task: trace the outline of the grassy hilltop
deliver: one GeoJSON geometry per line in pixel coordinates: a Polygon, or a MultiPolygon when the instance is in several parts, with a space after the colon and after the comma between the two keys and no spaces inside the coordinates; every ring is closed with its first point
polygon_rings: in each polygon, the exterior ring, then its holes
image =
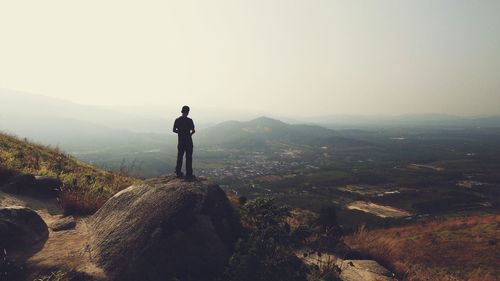
{"type": "Polygon", "coordinates": [[[40,176],[47,176],[58,178],[63,183],[62,190],[60,197],[62,206],[69,212],[86,213],[90,213],[94,211],[112,195],[122,189],[132,184],[138,180],[134,178],[103,170],[78,160],[62,152],[57,149],[32,143],[25,139],[22,140],[18,138],[4,133],[0,133],[0,183],[4,182],[15,175],[27,173],[40,176]]]}

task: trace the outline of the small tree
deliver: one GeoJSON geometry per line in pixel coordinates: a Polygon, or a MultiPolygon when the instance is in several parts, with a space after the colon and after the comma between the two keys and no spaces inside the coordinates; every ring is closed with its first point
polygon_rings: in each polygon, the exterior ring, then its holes
{"type": "Polygon", "coordinates": [[[231,258],[225,276],[225,280],[236,281],[265,281],[269,280],[278,281],[306,281],[306,272],[305,267],[302,263],[293,253],[290,246],[290,228],[285,219],[290,215],[290,208],[276,205],[272,198],[258,198],[247,202],[241,209],[243,225],[247,228],[247,234],[237,243],[235,253],[231,258]]]}
{"type": "Polygon", "coordinates": [[[313,224],[314,228],[318,229],[316,230],[317,239],[317,243],[316,247],[318,251],[333,251],[342,237],[342,230],[338,223],[336,213],[336,209],[335,205],[326,205],[321,207],[319,214],[319,216],[313,224]]]}

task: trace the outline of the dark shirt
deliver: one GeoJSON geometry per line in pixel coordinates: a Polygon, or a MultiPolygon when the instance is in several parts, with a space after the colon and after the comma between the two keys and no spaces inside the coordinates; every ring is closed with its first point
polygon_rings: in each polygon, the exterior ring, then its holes
{"type": "Polygon", "coordinates": [[[179,143],[188,143],[192,144],[192,140],[191,136],[193,132],[194,133],[195,129],[194,127],[194,123],[192,119],[187,117],[181,116],[175,120],[173,128],[173,131],[178,134],[178,137],[179,143]]]}

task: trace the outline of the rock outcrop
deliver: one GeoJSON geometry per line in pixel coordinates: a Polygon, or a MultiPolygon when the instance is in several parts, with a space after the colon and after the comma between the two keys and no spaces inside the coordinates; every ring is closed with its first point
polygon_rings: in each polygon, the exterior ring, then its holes
{"type": "Polygon", "coordinates": [[[56,231],[61,231],[73,229],[75,228],[77,223],[76,222],[75,218],[72,216],[66,216],[68,217],[63,217],[56,220],[50,224],[50,227],[53,231],[58,232],[56,231]]]}
{"type": "Polygon", "coordinates": [[[310,266],[319,267],[334,265],[339,269],[339,278],[343,281],[397,281],[394,274],[375,261],[366,259],[354,259],[344,260],[332,254],[324,253],[298,251],[300,252],[296,252],[297,256],[310,266]]]}
{"type": "Polygon", "coordinates": [[[345,260],[340,264],[341,273],[340,278],[344,281],[396,281],[394,274],[389,271],[384,267],[379,264],[373,260],[345,260]]]}
{"type": "Polygon", "coordinates": [[[205,281],[212,280],[221,273],[230,256],[239,231],[239,223],[225,194],[217,185],[211,185],[203,181],[187,182],[172,178],[153,179],[145,183],[132,186],[118,193],[106,202],[103,206],[92,218],[90,223],[93,230],[91,237],[91,252],[98,265],[105,270],[110,280],[176,280],[185,281],[190,280],[205,281]]]}
{"type": "Polygon", "coordinates": [[[5,207],[0,209],[0,250],[3,251],[4,249],[10,254],[22,256],[28,256],[40,250],[47,239],[49,234],[47,226],[41,217],[34,211],[25,207],[5,207]]]}
{"type": "Polygon", "coordinates": [[[56,197],[62,185],[61,181],[57,179],[49,177],[36,176],[29,174],[21,174],[13,178],[6,184],[0,187],[1,190],[8,193],[25,195],[37,197],[56,197]]]}

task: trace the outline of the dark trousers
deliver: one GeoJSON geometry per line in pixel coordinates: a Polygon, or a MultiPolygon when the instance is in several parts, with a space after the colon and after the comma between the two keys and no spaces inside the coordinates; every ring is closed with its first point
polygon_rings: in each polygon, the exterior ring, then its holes
{"type": "Polygon", "coordinates": [[[178,147],[177,162],[175,171],[177,175],[181,173],[183,161],[184,153],[186,154],[186,175],[188,175],[189,176],[193,174],[192,163],[193,146],[194,145],[190,144],[179,143],[178,147]]]}

